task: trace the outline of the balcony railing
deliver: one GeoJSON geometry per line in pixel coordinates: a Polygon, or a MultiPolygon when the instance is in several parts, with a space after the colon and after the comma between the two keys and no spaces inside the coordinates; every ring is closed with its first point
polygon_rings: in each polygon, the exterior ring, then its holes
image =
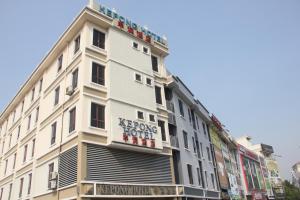
{"type": "Polygon", "coordinates": [[[170,135],[170,142],[172,147],[179,148],[179,142],[177,136],[174,136],[170,135]]]}
{"type": "Polygon", "coordinates": [[[174,103],[170,101],[166,101],[167,110],[173,112],[174,113],[175,112],[174,103]]]}

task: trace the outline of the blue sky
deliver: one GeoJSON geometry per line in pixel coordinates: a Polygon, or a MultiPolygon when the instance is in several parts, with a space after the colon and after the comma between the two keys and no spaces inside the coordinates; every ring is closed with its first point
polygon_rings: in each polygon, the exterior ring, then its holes
{"type": "MultiPolygon", "coordinates": [[[[155,32],[166,35],[168,39],[170,50],[166,63],[170,71],[179,76],[207,108],[210,112],[215,114],[230,131],[233,136],[238,137],[246,134],[252,136],[254,142],[273,145],[277,154],[282,156],[279,160],[282,173],[285,178],[290,178],[291,165],[300,160],[300,81],[300,1],[294,0],[254,0],[250,1],[230,0],[195,0],[191,1],[155,0],[148,1],[132,0],[125,1],[109,0],[101,0],[100,2],[142,25],[146,25],[155,32]]],[[[65,0],[40,1],[36,0],[21,1],[13,0],[2,0],[0,4],[0,56],[0,110],[3,110],[46,53],[87,2],[86,0],[69,1],[65,0]]]]}

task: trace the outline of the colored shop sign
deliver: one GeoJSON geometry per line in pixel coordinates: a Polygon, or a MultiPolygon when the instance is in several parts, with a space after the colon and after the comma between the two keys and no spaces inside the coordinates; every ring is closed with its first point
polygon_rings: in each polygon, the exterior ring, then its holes
{"type": "Polygon", "coordinates": [[[166,39],[150,31],[146,28],[141,26],[127,18],[117,13],[113,10],[105,7],[106,6],[100,5],[99,12],[113,19],[118,21],[118,23],[117,27],[118,27],[123,29],[125,24],[126,25],[129,33],[134,34],[134,31],[138,32],[137,33],[137,37],[140,37],[142,40],[143,38],[142,34],[146,36],[145,39],[148,43],[149,42],[151,41],[150,37],[151,38],[155,41],[165,46],[167,45],[167,43],[166,39]]]}

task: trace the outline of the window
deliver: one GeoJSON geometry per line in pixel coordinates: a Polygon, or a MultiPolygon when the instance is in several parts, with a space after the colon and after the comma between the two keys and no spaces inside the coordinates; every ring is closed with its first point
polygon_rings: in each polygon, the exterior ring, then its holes
{"type": "Polygon", "coordinates": [[[142,78],[141,74],[135,73],[135,80],[138,82],[142,83],[142,78]]]}
{"type": "Polygon", "coordinates": [[[23,99],[21,109],[21,113],[23,113],[24,107],[24,101],[23,99]]]}
{"type": "Polygon", "coordinates": [[[57,122],[54,122],[51,126],[51,145],[53,145],[55,143],[56,139],[56,134],[57,122]]]}
{"type": "Polygon", "coordinates": [[[95,104],[97,103],[92,103],[91,106],[91,126],[94,127],[105,129],[105,107],[103,105],[95,104]]]}
{"type": "Polygon", "coordinates": [[[184,113],[183,102],[180,100],[178,100],[179,107],[180,113],[181,116],[184,117],[184,113]]]}
{"type": "Polygon", "coordinates": [[[147,47],[143,47],[143,51],[146,55],[147,54],[149,53],[149,49],[147,47]]]}
{"type": "Polygon", "coordinates": [[[31,173],[29,174],[28,175],[28,189],[27,194],[29,195],[31,193],[31,189],[32,177],[32,173],[31,173]]]}
{"type": "Polygon", "coordinates": [[[201,175],[200,168],[197,168],[198,182],[198,183],[201,187],[201,175]]]}
{"type": "Polygon", "coordinates": [[[13,122],[15,122],[16,110],[14,110],[13,115],[13,122]]]}
{"type": "Polygon", "coordinates": [[[23,163],[25,163],[27,158],[27,153],[28,147],[27,143],[24,147],[23,161],[23,163]]]}
{"type": "Polygon", "coordinates": [[[8,147],[10,148],[11,146],[12,134],[12,132],[9,136],[9,143],[8,147]]]}
{"type": "Polygon", "coordinates": [[[35,151],[35,143],[36,139],[33,139],[32,142],[32,149],[31,156],[34,157],[35,151]]]}
{"type": "Polygon", "coordinates": [[[199,126],[199,121],[197,115],[196,118],[196,122],[198,131],[200,129],[199,126]]]}
{"type": "Polygon", "coordinates": [[[75,130],[76,118],[76,108],[73,108],[70,112],[69,127],[69,133],[70,133],[75,130]]]}
{"type": "Polygon", "coordinates": [[[78,51],[80,47],[80,34],[74,41],[74,53],[75,55],[78,51]]]}
{"type": "Polygon", "coordinates": [[[93,45],[103,49],[105,49],[105,34],[95,29],[93,31],[93,45]]]}
{"type": "Polygon", "coordinates": [[[102,85],[105,85],[105,67],[97,63],[93,62],[92,65],[92,82],[95,83],[102,85]]]}
{"type": "Polygon", "coordinates": [[[17,154],[15,152],[13,162],[13,171],[15,169],[16,161],[17,154]]]}
{"type": "Polygon", "coordinates": [[[2,151],[1,151],[3,155],[5,143],[5,140],[3,140],[2,145],[2,151]]]}
{"type": "Polygon", "coordinates": [[[155,122],[155,116],[153,114],[149,114],[149,121],[154,122],[155,122]]]}
{"type": "Polygon", "coordinates": [[[152,86],[152,79],[150,78],[146,78],[146,83],[148,86],[152,86]]]}
{"type": "Polygon", "coordinates": [[[8,200],[11,200],[12,186],[13,186],[12,183],[9,185],[9,191],[8,200]]]}
{"type": "Polygon", "coordinates": [[[215,189],[215,185],[214,174],[211,174],[211,178],[213,187],[213,189],[215,189]]]}
{"type": "Polygon", "coordinates": [[[17,140],[18,140],[20,136],[21,126],[19,124],[18,129],[17,136],[17,140]]]}
{"type": "Polygon", "coordinates": [[[158,58],[157,57],[152,55],[151,57],[152,65],[152,70],[156,72],[158,72],[158,58]]]}
{"type": "Polygon", "coordinates": [[[161,87],[155,86],[156,103],[158,104],[162,104],[161,89],[161,87]]]}
{"type": "Polygon", "coordinates": [[[188,112],[189,120],[190,124],[192,122],[191,113],[190,109],[188,107],[188,112]]]}
{"type": "Polygon", "coordinates": [[[200,143],[200,147],[202,159],[204,157],[203,152],[203,147],[202,143],[200,143]]]}
{"type": "Polygon", "coordinates": [[[206,186],[208,189],[208,180],[207,171],[205,171],[205,174],[206,186]]]}
{"type": "Polygon", "coordinates": [[[184,142],[184,146],[187,150],[188,148],[188,136],[187,132],[183,131],[184,142]]]}
{"type": "Polygon", "coordinates": [[[56,106],[59,102],[59,98],[60,86],[59,86],[55,89],[55,93],[54,106],[56,106]]]}
{"type": "Polygon", "coordinates": [[[132,47],[138,50],[139,46],[137,42],[133,42],[132,45],[132,47]]]}
{"type": "Polygon", "coordinates": [[[189,182],[192,186],[193,184],[193,176],[192,169],[192,165],[188,164],[187,165],[189,180],[189,182]]]}
{"type": "Polygon", "coordinates": [[[50,163],[52,164],[49,164],[48,169],[48,187],[50,190],[51,186],[51,173],[54,172],[54,163],[50,163]]]}
{"type": "Polygon", "coordinates": [[[1,188],[0,199],[1,200],[2,200],[3,194],[3,188],[1,188]]]}
{"type": "Polygon", "coordinates": [[[43,80],[42,78],[39,82],[39,92],[40,94],[42,90],[43,80]]]}
{"type": "Polygon", "coordinates": [[[137,111],[137,118],[143,120],[144,120],[144,113],[141,111],[137,111]]]}
{"type": "Polygon", "coordinates": [[[5,166],[4,175],[6,175],[8,163],[8,159],[6,159],[5,162],[5,166]]]}
{"type": "Polygon", "coordinates": [[[73,71],[72,74],[72,85],[73,89],[77,88],[78,84],[78,69],[77,69],[73,71]]]}
{"type": "Polygon", "coordinates": [[[35,121],[37,124],[39,117],[39,107],[37,107],[36,110],[36,117],[35,121]]]}
{"type": "Polygon", "coordinates": [[[202,125],[205,136],[207,132],[206,131],[205,124],[203,122],[202,125]]]}
{"type": "Polygon", "coordinates": [[[195,138],[193,137],[192,136],[193,146],[194,153],[196,153],[196,151],[195,138]]]}
{"type": "Polygon", "coordinates": [[[57,72],[60,72],[62,68],[63,62],[63,54],[59,56],[57,61],[58,65],[57,72]]]}
{"type": "Polygon", "coordinates": [[[20,199],[22,197],[22,193],[23,187],[24,178],[21,178],[20,181],[19,196],[20,199]]]}
{"type": "Polygon", "coordinates": [[[31,113],[28,117],[28,119],[27,130],[30,130],[31,122],[31,113]]]}
{"type": "Polygon", "coordinates": [[[32,101],[34,101],[35,90],[35,86],[32,90],[31,102],[32,101]]]}
{"type": "Polygon", "coordinates": [[[206,147],[207,150],[208,160],[211,161],[211,158],[210,151],[209,147],[206,147]]]}
{"type": "Polygon", "coordinates": [[[162,137],[162,141],[166,141],[166,135],[165,126],[165,122],[160,120],[158,120],[158,125],[161,131],[162,137]]]}

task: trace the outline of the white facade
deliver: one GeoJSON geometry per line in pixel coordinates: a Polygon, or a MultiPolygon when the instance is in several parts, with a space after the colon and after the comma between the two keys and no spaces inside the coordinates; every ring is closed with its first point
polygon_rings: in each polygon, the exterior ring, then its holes
{"type": "Polygon", "coordinates": [[[0,116],[0,199],[92,199],[111,196],[116,187],[120,189],[114,197],[139,198],[154,198],[177,199],[184,197],[191,197],[219,199],[219,193],[209,133],[207,126],[210,122],[208,112],[178,80],[172,81],[166,70],[163,59],[169,54],[166,42],[152,35],[150,42],[145,33],[140,36],[137,31],[130,33],[126,23],[121,28],[116,20],[101,12],[98,4],[92,3],[88,7],[84,8],[45,57],[12,101],[0,116]],[[173,90],[173,102],[175,109],[179,146],[172,150],[168,124],[170,120],[165,93],[165,86],[172,88],[174,83],[180,87],[173,90]],[[174,164],[180,167],[180,184],[175,184],[174,164]],[[173,163],[172,156],[173,151],[180,151],[180,163],[173,163]],[[188,108],[193,110],[195,121],[194,127],[189,118],[188,108]],[[185,116],[180,116],[178,100],[183,102],[185,116]],[[187,164],[191,166],[193,183],[190,182],[187,164]],[[204,193],[200,194],[190,189],[198,189],[204,193]],[[183,131],[187,132],[187,140],[184,139],[183,131]],[[198,175],[201,161],[202,174],[198,175]],[[99,43],[100,34],[103,41],[99,43]],[[136,193],[130,192],[133,187],[136,193]],[[185,141],[188,145],[185,149],[185,141]]]}

